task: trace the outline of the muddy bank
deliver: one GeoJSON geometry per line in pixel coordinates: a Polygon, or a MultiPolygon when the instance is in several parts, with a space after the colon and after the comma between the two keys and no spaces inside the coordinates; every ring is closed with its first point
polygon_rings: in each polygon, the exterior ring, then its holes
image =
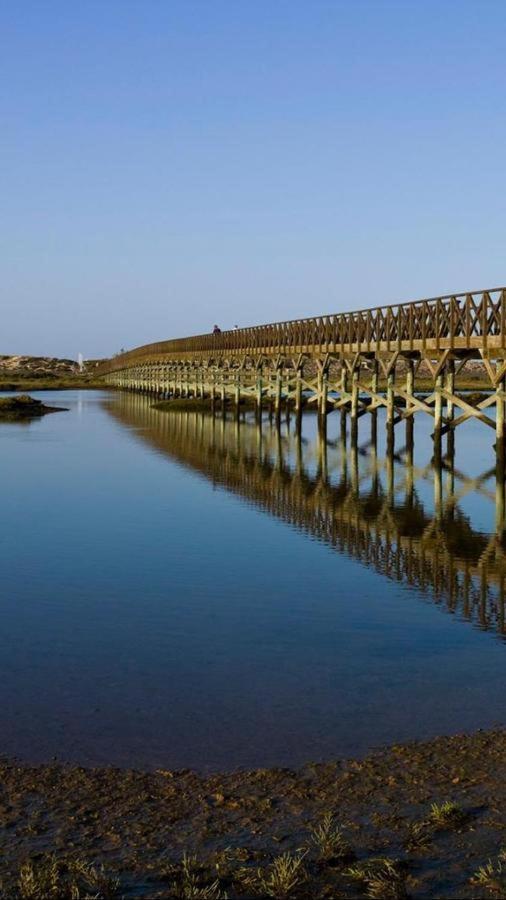
{"type": "Polygon", "coordinates": [[[148,773],[111,769],[88,769],[55,765],[31,767],[4,760],[0,765],[0,853],[4,896],[38,896],[26,891],[26,883],[42,885],[42,897],[49,875],[60,882],[59,896],[65,896],[65,885],[78,883],[80,891],[99,896],[170,897],[174,896],[241,897],[370,897],[465,898],[506,895],[506,875],[501,873],[500,847],[506,842],[506,732],[497,731],[390,747],[360,760],[306,766],[299,770],[275,769],[206,776],[190,771],[148,773]]]}
{"type": "Polygon", "coordinates": [[[27,420],[40,417],[47,414],[59,412],[68,411],[68,409],[61,407],[53,407],[45,405],[42,401],[33,398],[27,395],[22,395],[14,397],[0,398],[0,421],[27,420]]]}

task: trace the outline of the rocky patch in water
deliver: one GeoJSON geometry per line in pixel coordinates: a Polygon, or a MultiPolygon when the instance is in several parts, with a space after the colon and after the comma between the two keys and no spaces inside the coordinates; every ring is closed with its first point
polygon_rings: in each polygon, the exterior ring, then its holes
{"type": "Polygon", "coordinates": [[[39,417],[49,413],[68,411],[65,407],[53,407],[45,405],[42,401],[33,398],[28,395],[19,395],[19,396],[0,398],[0,421],[5,420],[30,419],[39,417]]]}
{"type": "Polygon", "coordinates": [[[189,770],[145,772],[107,768],[93,769],[58,764],[30,766],[8,761],[0,763],[0,873],[5,897],[73,896],[167,898],[171,897],[378,898],[422,899],[506,897],[506,732],[498,731],[394,746],[358,760],[307,765],[298,771],[282,768],[204,775],[189,770]]]}

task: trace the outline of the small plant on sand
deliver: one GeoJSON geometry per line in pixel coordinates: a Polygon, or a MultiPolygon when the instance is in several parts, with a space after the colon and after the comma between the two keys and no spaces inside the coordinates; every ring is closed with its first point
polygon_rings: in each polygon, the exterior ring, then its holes
{"type": "Polygon", "coordinates": [[[469,816],[458,804],[451,801],[444,801],[440,803],[432,803],[428,817],[411,825],[409,830],[409,834],[406,845],[409,849],[417,849],[424,846],[432,839],[435,832],[445,830],[456,830],[465,824],[469,816]]]}
{"type": "Polygon", "coordinates": [[[333,815],[329,812],[323,816],[320,824],[316,825],[311,828],[311,839],[313,844],[317,850],[321,860],[328,861],[334,860],[339,861],[349,860],[353,857],[353,853],[333,815]]]}
{"type": "Polygon", "coordinates": [[[499,853],[496,861],[494,863],[490,858],[485,865],[480,866],[471,879],[471,884],[475,885],[501,897],[506,896],[506,849],[503,848],[499,853]]]}
{"type": "Polygon", "coordinates": [[[30,859],[22,864],[19,872],[18,883],[18,896],[24,900],[39,900],[39,898],[49,898],[58,897],[61,885],[60,867],[55,857],[52,856],[47,859],[34,864],[30,859]]]}
{"type": "Polygon", "coordinates": [[[83,860],[75,860],[64,863],[58,860],[53,854],[36,861],[28,860],[21,866],[17,883],[17,896],[22,900],[48,900],[53,897],[62,900],[109,900],[119,897],[119,881],[108,876],[102,867],[96,867],[83,860]]]}
{"type": "Polygon", "coordinates": [[[406,881],[405,875],[397,861],[386,858],[375,858],[348,868],[343,873],[348,877],[361,883],[365,889],[365,896],[371,900],[407,900],[406,881]]]}
{"type": "Polygon", "coordinates": [[[225,897],[221,892],[218,880],[206,883],[205,874],[202,867],[199,863],[196,856],[185,853],[180,866],[176,870],[176,880],[172,882],[171,889],[171,896],[185,900],[218,900],[225,897]]]}
{"type": "Polygon", "coordinates": [[[426,820],[415,822],[410,825],[406,844],[407,849],[412,850],[417,850],[426,846],[431,839],[433,834],[433,825],[426,820]]]}
{"type": "Polygon", "coordinates": [[[437,828],[442,829],[457,828],[464,823],[466,819],[466,815],[459,805],[452,801],[444,801],[441,803],[432,803],[429,815],[429,822],[437,828]]]}
{"type": "Polygon", "coordinates": [[[271,864],[264,869],[241,869],[240,878],[243,886],[249,891],[261,896],[279,900],[293,896],[307,879],[307,873],[303,864],[305,853],[294,853],[286,852],[272,860],[271,864]]]}

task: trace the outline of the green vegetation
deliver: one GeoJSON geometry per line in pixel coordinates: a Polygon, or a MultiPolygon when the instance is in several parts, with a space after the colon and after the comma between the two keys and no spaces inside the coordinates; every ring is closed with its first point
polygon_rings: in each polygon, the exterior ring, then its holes
{"type": "Polygon", "coordinates": [[[475,885],[486,890],[492,894],[502,897],[506,897],[506,849],[502,848],[500,851],[495,862],[489,859],[487,863],[479,867],[471,879],[471,884],[475,885]]]}
{"type": "Polygon", "coordinates": [[[199,864],[196,856],[185,853],[180,866],[173,869],[175,877],[170,886],[171,896],[185,900],[217,900],[225,896],[220,889],[219,880],[216,879],[209,883],[206,879],[205,867],[199,864]]]}
{"type": "Polygon", "coordinates": [[[266,869],[257,869],[256,878],[249,883],[257,895],[272,898],[289,898],[307,881],[308,876],[303,864],[305,853],[299,853],[293,854],[286,852],[274,859],[266,869]]]}
{"type": "Polygon", "coordinates": [[[405,900],[408,896],[406,889],[406,875],[398,861],[386,858],[377,858],[349,867],[344,874],[351,879],[360,882],[365,889],[365,896],[371,900],[405,900]]]}
{"type": "Polygon", "coordinates": [[[343,861],[353,858],[353,852],[340,827],[331,813],[326,813],[319,824],[315,826],[311,829],[311,840],[318,852],[320,859],[326,861],[343,861]]]}
{"type": "Polygon", "coordinates": [[[109,900],[119,897],[119,881],[107,875],[103,867],[96,867],[80,859],[64,863],[60,861],[52,854],[36,861],[28,860],[20,868],[15,897],[24,900],[69,900],[109,900]]]}
{"type": "Polygon", "coordinates": [[[456,803],[448,800],[441,802],[432,802],[428,817],[411,825],[409,837],[407,841],[407,847],[412,850],[425,846],[437,832],[457,830],[463,827],[469,819],[469,815],[456,803]]]}
{"type": "Polygon", "coordinates": [[[467,815],[458,804],[452,801],[444,801],[440,803],[434,803],[431,805],[428,822],[438,829],[451,829],[460,827],[467,820],[467,815]]]}
{"type": "MultiPolygon", "coordinates": [[[[33,391],[59,390],[92,389],[105,389],[106,385],[95,377],[85,375],[81,376],[74,376],[52,377],[45,376],[38,378],[31,377],[21,378],[0,378],[0,391],[33,391]]],[[[111,389],[108,385],[106,389],[111,389]]]]}

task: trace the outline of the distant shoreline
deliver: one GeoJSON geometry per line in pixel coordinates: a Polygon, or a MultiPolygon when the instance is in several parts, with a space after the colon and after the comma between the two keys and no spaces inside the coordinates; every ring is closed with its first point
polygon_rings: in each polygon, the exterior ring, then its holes
{"type": "Polygon", "coordinates": [[[53,390],[97,389],[106,390],[110,389],[104,383],[92,378],[91,376],[71,376],[73,377],[62,379],[44,378],[38,379],[26,378],[3,380],[0,379],[0,391],[5,392],[31,392],[53,390]]]}

